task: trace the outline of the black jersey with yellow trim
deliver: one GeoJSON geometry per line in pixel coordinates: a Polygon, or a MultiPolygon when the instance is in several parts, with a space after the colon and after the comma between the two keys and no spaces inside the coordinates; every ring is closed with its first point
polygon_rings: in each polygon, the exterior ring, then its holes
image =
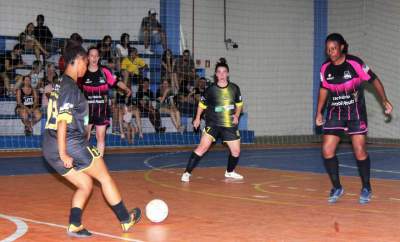
{"type": "Polygon", "coordinates": [[[205,109],[205,116],[207,125],[211,126],[234,127],[233,120],[233,115],[237,107],[243,106],[243,103],[241,95],[240,89],[235,83],[229,82],[225,87],[221,87],[214,83],[206,89],[200,100],[199,105],[200,108],[205,109]]]}
{"type": "Polygon", "coordinates": [[[60,78],[59,82],[54,85],[54,89],[50,95],[47,112],[47,120],[45,129],[51,131],[57,131],[57,122],[64,120],[67,122],[67,139],[74,138],[85,138],[86,126],[88,123],[88,104],[86,98],[73,80],[68,75],[64,75],[60,78]]]}

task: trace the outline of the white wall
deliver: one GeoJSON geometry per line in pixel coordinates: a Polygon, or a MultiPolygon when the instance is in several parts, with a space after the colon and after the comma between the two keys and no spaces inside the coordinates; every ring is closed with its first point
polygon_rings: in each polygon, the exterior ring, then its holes
{"type": "MultiPolygon", "coordinates": [[[[249,113],[249,128],[256,131],[256,135],[287,135],[312,134],[313,118],[312,81],[313,65],[313,1],[305,0],[284,0],[280,1],[268,0],[227,0],[227,37],[231,38],[239,44],[239,48],[227,51],[224,44],[223,21],[223,0],[204,0],[195,2],[195,59],[211,59],[211,68],[207,70],[207,75],[212,75],[215,62],[219,57],[224,56],[230,65],[231,80],[240,85],[245,104],[245,111],[249,113]]],[[[192,37],[192,0],[181,0],[181,23],[189,49],[191,49],[192,37]]]]}
{"type": "Polygon", "coordinates": [[[45,17],[45,24],[52,30],[54,37],[68,37],[71,33],[76,32],[80,33],[84,38],[95,39],[100,39],[105,35],[109,34],[114,39],[119,40],[121,34],[124,32],[130,33],[132,41],[138,34],[141,21],[144,16],[147,16],[147,12],[149,8],[155,8],[159,13],[159,0],[92,0],[0,0],[0,35],[15,36],[24,30],[29,21],[36,24],[36,16],[42,13],[45,17]]]}
{"type": "Polygon", "coordinates": [[[385,118],[379,102],[371,92],[366,91],[366,99],[368,112],[369,136],[379,138],[400,138],[400,115],[399,111],[400,101],[400,87],[399,83],[400,71],[400,49],[397,42],[400,38],[400,2],[391,0],[365,0],[361,1],[341,0],[329,1],[329,24],[328,28],[329,32],[341,32],[350,46],[350,52],[362,58],[378,76],[382,81],[386,89],[387,94],[395,109],[390,123],[384,123],[385,118]]]}

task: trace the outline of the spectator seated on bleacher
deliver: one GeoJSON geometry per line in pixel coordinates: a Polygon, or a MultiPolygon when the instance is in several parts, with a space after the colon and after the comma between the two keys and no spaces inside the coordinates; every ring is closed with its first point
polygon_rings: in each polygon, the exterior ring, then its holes
{"type": "Polygon", "coordinates": [[[119,42],[116,46],[116,57],[120,58],[120,61],[122,61],[121,59],[125,57],[128,57],[129,53],[130,43],[130,38],[129,34],[125,33],[123,33],[120,38],[120,44],[119,42]]]}
{"type": "Polygon", "coordinates": [[[184,80],[181,84],[177,97],[177,104],[182,116],[188,117],[192,117],[194,116],[197,109],[195,95],[194,85],[193,81],[188,81],[184,80]]]}
{"type": "Polygon", "coordinates": [[[20,118],[25,127],[25,135],[32,135],[33,131],[33,126],[38,122],[39,122],[41,118],[41,114],[39,106],[39,98],[36,91],[31,85],[31,79],[28,75],[23,77],[23,86],[16,91],[16,100],[17,104],[16,108],[16,112],[20,118]]]}
{"type": "MultiPolygon", "coordinates": [[[[114,118],[118,120],[119,130],[121,134],[121,138],[125,138],[125,134],[122,132],[124,127],[123,126],[123,118],[126,113],[127,108],[129,105],[130,114],[134,116],[138,133],[140,138],[143,138],[142,124],[140,111],[138,107],[136,102],[132,99],[133,93],[129,98],[123,90],[118,88],[116,94],[114,103],[116,107],[114,118]]],[[[131,90],[131,81],[129,77],[129,73],[125,70],[121,71],[121,76],[120,81],[126,83],[124,84],[131,90]]]]}
{"type": "Polygon", "coordinates": [[[183,132],[185,128],[181,126],[181,118],[180,113],[175,104],[175,95],[172,90],[171,86],[168,80],[163,80],[159,88],[156,93],[156,109],[158,109],[161,114],[168,114],[170,117],[173,124],[178,132],[183,132]]]}
{"type": "Polygon", "coordinates": [[[148,115],[149,118],[157,133],[161,132],[165,132],[166,128],[161,126],[161,119],[159,109],[158,111],[155,107],[154,109],[152,102],[156,100],[155,99],[154,93],[150,90],[150,83],[149,79],[145,78],[144,77],[142,85],[139,85],[138,91],[136,96],[139,109],[143,115],[148,115]]]}
{"type": "Polygon", "coordinates": [[[133,47],[129,49],[129,53],[128,57],[123,58],[121,65],[121,70],[127,70],[129,73],[132,79],[132,85],[140,85],[143,78],[142,71],[148,67],[146,63],[143,59],[138,56],[138,53],[136,48],[133,47]]]}
{"type": "Polygon", "coordinates": [[[142,20],[141,26],[141,30],[139,36],[140,36],[140,40],[144,41],[145,53],[146,54],[153,54],[153,53],[149,48],[149,44],[154,44],[161,43],[164,50],[168,49],[167,48],[167,41],[165,32],[162,27],[162,26],[156,17],[157,13],[155,9],[150,9],[148,12],[148,16],[144,17],[142,20]]]}
{"type": "Polygon", "coordinates": [[[102,65],[106,65],[109,59],[115,58],[115,55],[114,50],[112,47],[112,39],[110,35],[105,35],[100,43],[98,43],[97,47],[99,51],[100,59],[100,64],[102,65]]]}
{"type": "Polygon", "coordinates": [[[38,88],[41,81],[44,77],[44,71],[42,70],[42,66],[40,61],[36,60],[32,63],[32,69],[29,75],[31,78],[31,84],[33,88],[37,91],[38,88]]]}
{"type": "Polygon", "coordinates": [[[24,32],[19,35],[19,40],[22,45],[24,45],[24,52],[27,53],[34,53],[37,60],[40,60],[40,56],[43,55],[44,57],[45,58],[49,56],[49,53],[45,50],[41,44],[36,38],[34,34],[34,25],[33,23],[29,23],[26,27],[24,32]]]}
{"type": "Polygon", "coordinates": [[[25,64],[22,59],[22,55],[23,47],[21,44],[17,44],[13,47],[13,51],[7,52],[1,62],[3,67],[1,71],[1,74],[4,80],[5,86],[7,90],[7,94],[10,96],[15,96],[15,91],[18,79],[17,76],[16,70],[19,68],[24,68],[25,64]]]}
{"type": "Polygon", "coordinates": [[[179,88],[182,88],[182,85],[186,85],[189,82],[193,82],[194,79],[195,81],[195,67],[193,59],[191,58],[190,51],[186,49],[185,51],[184,49],[182,56],[176,61],[175,68],[174,72],[177,74],[177,78],[179,86],[179,88]]]}
{"type": "Polygon", "coordinates": [[[176,62],[170,49],[166,49],[168,50],[165,50],[162,56],[161,65],[161,80],[167,80],[171,83],[171,87],[174,93],[177,93],[179,89],[179,85],[177,80],[177,76],[175,70],[175,66],[176,62]]]}

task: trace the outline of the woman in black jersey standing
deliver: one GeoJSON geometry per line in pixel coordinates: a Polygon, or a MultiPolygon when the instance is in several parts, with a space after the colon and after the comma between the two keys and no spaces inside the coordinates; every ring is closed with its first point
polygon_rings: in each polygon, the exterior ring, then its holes
{"type": "Polygon", "coordinates": [[[181,182],[189,182],[192,171],[197,165],[203,156],[209,149],[213,142],[220,138],[226,143],[230,151],[227,167],[225,174],[226,178],[241,180],[244,177],[234,171],[238,163],[240,152],[240,134],[238,129],[239,117],[241,113],[243,104],[239,87],[235,84],[229,81],[229,67],[224,58],[220,58],[220,61],[216,64],[215,69],[214,84],[207,88],[200,100],[195,118],[192,125],[197,129],[200,125],[200,119],[203,112],[205,113],[206,125],[201,138],[200,143],[192,153],[187,164],[185,171],[181,178],[181,182]]]}
{"type": "Polygon", "coordinates": [[[65,71],[59,82],[55,84],[54,89],[50,95],[48,107],[48,115],[44,135],[42,150],[46,161],[64,178],[74,185],[76,188],[72,198],[69,221],[69,225],[67,229],[67,235],[75,237],[88,237],[92,235],[89,231],[85,229],[82,223],[82,211],[92,192],[94,179],[100,183],[103,195],[118,219],[121,225],[123,232],[128,232],[132,226],[140,220],[141,212],[140,208],[134,208],[130,213],[126,208],[116,185],[109,172],[99,151],[87,141],[86,135],[89,118],[88,103],[85,97],[77,85],[77,80],[85,74],[87,67],[87,53],[80,45],[72,44],[68,44],[65,50],[64,56],[66,65],[65,71]]]}
{"type": "Polygon", "coordinates": [[[372,70],[359,58],[355,56],[347,54],[348,46],[342,35],[336,33],[332,33],[326,37],[326,53],[329,59],[322,65],[320,74],[321,80],[321,87],[319,93],[318,103],[316,115],[316,126],[323,126],[324,136],[323,134],[322,153],[325,167],[330,178],[333,187],[328,198],[328,203],[335,203],[344,193],[339,177],[339,170],[338,159],[336,155],[336,150],[340,140],[340,134],[344,133],[350,136],[352,142],[353,152],[357,162],[358,171],[362,182],[362,187],[359,199],[359,204],[364,204],[369,202],[372,195],[372,191],[370,181],[370,159],[366,150],[367,118],[366,106],[363,91],[363,83],[368,82],[373,86],[381,101],[382,106],[385,110],[385,114],[389,115],[392,111],[393,107],[386,96],[382,83],[372,70]],[[322,113],[326,109],[326,117],[324,122],[322,113]]]}

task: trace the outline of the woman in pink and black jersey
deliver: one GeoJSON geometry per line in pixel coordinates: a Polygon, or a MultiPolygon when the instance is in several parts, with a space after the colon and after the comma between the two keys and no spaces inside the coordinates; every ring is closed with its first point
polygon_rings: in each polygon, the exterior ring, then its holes
{"type": "Polygon", "coordinates": [[[369,202],[372,194],[370,182],[370,160],[366,149],[367,119],[366,105],[363,93],[363,85],[366,81],[373,86],[382,103],[386,115],[390,114],[393,108],[386,96],[382,83],[372,70],[359,58],[355,56],[347,54],[348,46],[342,35],[336,33],[332,33],[326,37],[326,53],[329,59],[322,65],[320,74],[321,82],[316,117],[316,125],[323,126],[324,133],[322,147],[322,155],[324,160],[324,164],[333,186],[329,196],[328,202],[334,203],[343,195],[344,191],[340,182],[339,175],[338,160],[336,156],[336,149],[340,141],[340,134],[344,132],[351,137],[354,155],[357,161],[357,165],[362,184],[359,202],[364,204],[369,202]],[[322,113],[326,110],[326,117],[324,122],[322,113]]]}
{"type": "Polygon", "coordinates": [[[105,145],[105,139],[106,129],[109,124],[109,118],[111,114],[109,104],[110,99],[108,95],[109,89],[115,86],[117,86],[126,92],[127,96],[131,96],[131,90],[122,82],[118,82],[107,68],[99,66],[99,50],[95,47],[90,47],[88,51],[88,58],[89,62],[87,70],[83,78],[81,83],[83,91],[89,103],[89,111],[88,140],[90,137],[90,132],[93,127],[93,125],[96,126],[96,131],[97,147],[101,155],[104,155],[105,145]]]}

